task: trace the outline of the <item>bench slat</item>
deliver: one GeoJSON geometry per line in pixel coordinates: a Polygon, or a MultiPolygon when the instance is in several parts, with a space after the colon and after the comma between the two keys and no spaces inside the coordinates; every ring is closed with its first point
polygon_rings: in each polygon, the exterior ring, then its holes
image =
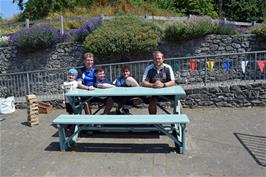
{"type": "Polygon", "coordinates": [[[189,120],[186,114],[166,114],[164,115],[61,115],[56,118],[53,122],[53,124],[160,124],[185,123],[189,123],[189,120]]]}

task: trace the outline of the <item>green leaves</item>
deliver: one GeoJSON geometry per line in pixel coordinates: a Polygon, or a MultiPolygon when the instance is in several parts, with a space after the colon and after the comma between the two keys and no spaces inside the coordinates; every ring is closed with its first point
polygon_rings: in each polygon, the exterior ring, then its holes
{"type": "Polygon", "coordinates": [[[84,43],[86,50],[94,53],[100,56],[107,56],[114,55],[123,56],[132,54],[137,52],[138,53],[149,52],[157,48],[162,33],[160,28],[154,24],[143,20],[143,19],[131,16],[121,16],[105,22],[94,31],[86,37],[86,39],[84,43]]]}
{"type": "Polygon", "coordinates": [[[256,27],[256,28],[251,31],[252,33],[257,35],[259,37],[266,39],[266,23],[265,23],[261,24],[261,25],[256,27]]]}

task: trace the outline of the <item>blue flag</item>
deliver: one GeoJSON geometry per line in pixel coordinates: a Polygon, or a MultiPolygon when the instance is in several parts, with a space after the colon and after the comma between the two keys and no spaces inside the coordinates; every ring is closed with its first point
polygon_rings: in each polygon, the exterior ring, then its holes
{"type": "Polygon", "coordinates": [[[230,67],[230,64],[228,60],[225,60],[224,62],[224,66],[226,70],[226,72],[228,72],[230,67]]]}

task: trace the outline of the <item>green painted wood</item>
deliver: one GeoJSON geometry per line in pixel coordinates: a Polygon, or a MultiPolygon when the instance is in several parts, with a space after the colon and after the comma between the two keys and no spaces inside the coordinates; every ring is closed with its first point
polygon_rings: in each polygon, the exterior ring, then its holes
{"type": "Polygon", "coordinates": [[[95,90],[91,90],[77,89],[74,90],[65,94],[67,96],[91,96],[95,97],[116,96],[162,96],[177,95],[180,97],[185,96],[186,94],[184,90],[181,86],[174,86],[170,87],[158,88],[138,87],[117,87],[105,89],[96,88],[95,90]]]}
{"type": "Polygon", "coordinates": [[[168,124],[183,123],[189,123],[189,120],[186,114],[168,114],[166,115],[61,115],[56,118],[53,122],[53,124],[165,124],[170,123],[168,124]]]}

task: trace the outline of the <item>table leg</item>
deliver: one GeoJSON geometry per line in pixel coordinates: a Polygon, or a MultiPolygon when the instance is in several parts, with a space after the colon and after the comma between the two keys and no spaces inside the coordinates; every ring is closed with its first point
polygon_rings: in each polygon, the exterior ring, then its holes
{"type": "Polygon", "coordinates": [[[58,124],[57,127],[58,127],[59,137],[59,141],[60,149],[61,151],[65,151],[66,147],[65,145],[66,139],[65,130],[63,125],[58,124]]]}
{"type": "Polygon", "coordinates": [[[186,141],[185,137],[186,131],[186,124],[183,123],[179,125],[181,125],[181,139],[182,143],[181,141],[180,153],[183,154],[184,154],[186,146],[186,141]]]}

